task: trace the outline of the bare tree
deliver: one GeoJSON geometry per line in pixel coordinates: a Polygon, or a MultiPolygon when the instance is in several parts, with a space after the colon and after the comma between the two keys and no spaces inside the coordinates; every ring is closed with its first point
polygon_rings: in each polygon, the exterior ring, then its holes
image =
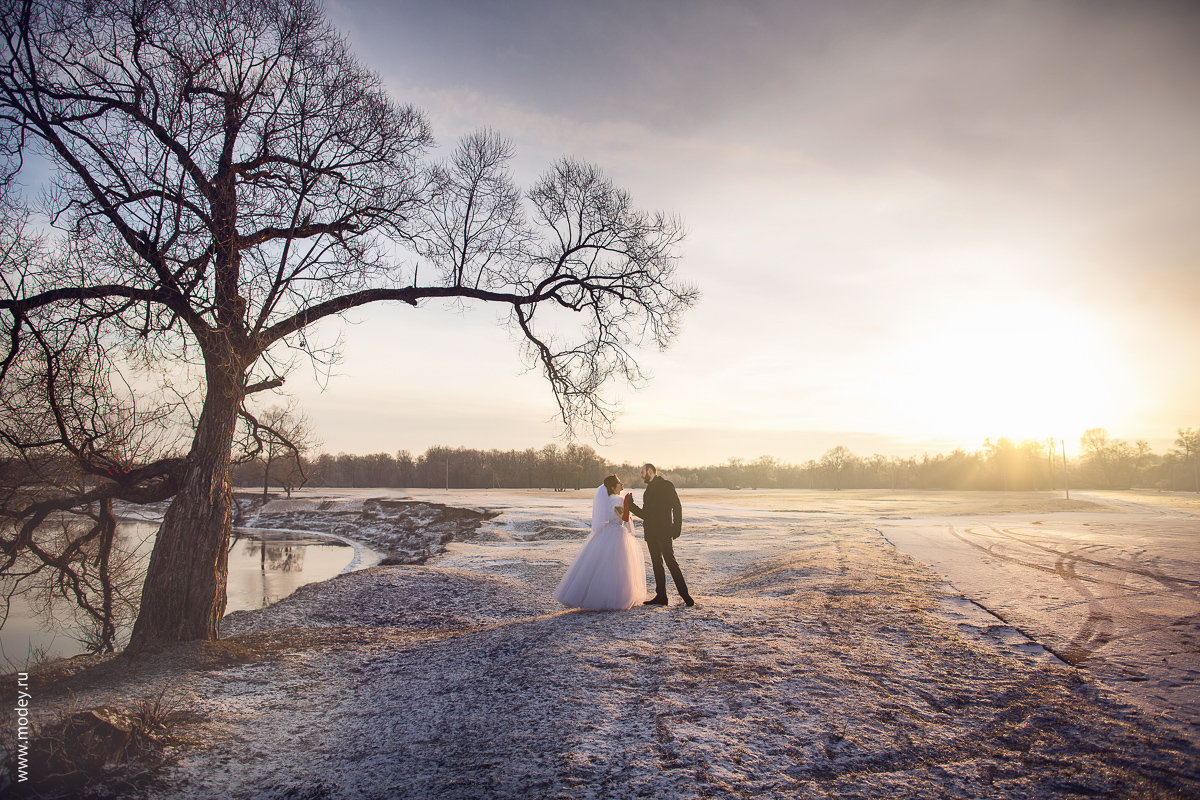
{"type": "MultiPolygon", "coordinates": [[[[419,307],[425,300],[479,301],[506,305],[532,364],[540,365],[558,401],[563,424],[607,427],[614,411],[601,391],[612,378],[642,379],[629,348],[668,345],[697,293],[673,278],[682,229],[671,217],[643,212],[593,166],[561,160],[526,194],[516,188],[508,172],[509,145],[490,132],[469,135],[445,163],[427,164],[430,130],[419,110],[393,103],[376,77],[357,62],[314,0],[25,0],[4,5],[0,18],[0,141],[17,147],[17,167],[32,149],[56,167],[48,196],[50,217],[78,257],[79,269],[49,268],[24,272],[1,301],[8,360],[27,345],[37,326],[99,320],[133,353],[161,371],[193,364],[204,394],[181,465],[160,479],[177,490],[158,533],[129,650],[175,641],[216,638],[225,603],[226,555],[231,523],[230,465],[239,416],[249,395],[277,387],[300,358],[329,363],[337,348],[318,344],[309,333],[314,322],[369,303],[392,301],[419,307]],[[568,327],[559,312],[572,312],[576,322],[568,327]]],[[[113,491],[95,488],[92,503],[113,491]]]]}
{"type": "Polygon", "coordinates": [[[1086,430],[1081,438],[1081,462],[1086,479],[1103,488],[1126,489],[1132,485],[1134,475],[1140,462],[1144,460],[1149,448],[1147,444],[1140,442],[1134,447],[1124,440],[1110,438],[1106,429],[1095,428],[1086,430]]]}
{"type": "Polygon", "coordinates": [[[267,500],[273,465],[282,467],[283,471],[275,476],[290,496],[292,490],[307,480],[304,467],[304,454],[317,444],[307,418],[300,412],[294,402],[284,406],[273,406],[258,416],[243,408],[241,414],[247,424],[242,461],[255,460],[262,463],[263,485],[263,502],[267,500]]]}
{"type": "Polygon", "coordinates": [[[1200,429],[1182,428],[1177,430],[1178,437],[1174,443],[1184,463],[1191,464],[1195,491],[1200,493],[1200,429]]]}
{"type": "Polygon", "coordinates": [[[842,486],[842,475],[844,471],[856,458],[844,446],[838,446],[829,450],[821,457],[820,462],[821,467],[833,476],[834,490],[840,490],[842,486]]]}

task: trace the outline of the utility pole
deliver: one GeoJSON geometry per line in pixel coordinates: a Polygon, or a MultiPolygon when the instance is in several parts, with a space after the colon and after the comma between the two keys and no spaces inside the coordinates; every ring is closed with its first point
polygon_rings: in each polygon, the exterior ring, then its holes
{"type": "Polygon", "coordinates": [[[1053,485],[1053,438],[1048,439],[1048,480],[1052,491],[1053,485]]]}
{"type": "Polygon", "coordinates": [[[1065,440],[1061,440],[1063,465],[1064,481],[1064,487],[1067,501],[1069,498],[1069,483],[1065,450],[1065,440]]]}

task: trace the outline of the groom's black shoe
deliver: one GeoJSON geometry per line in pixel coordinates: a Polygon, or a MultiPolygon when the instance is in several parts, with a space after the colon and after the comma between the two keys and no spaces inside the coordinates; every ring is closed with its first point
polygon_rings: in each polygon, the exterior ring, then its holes
{"type": "Polygon", "coordinates": [[[657,595],[650,599],[643,602],[643,605],[660,605],[664,606],[668,605],[668,600],[665,596],[657,595]]]}
{"type": "Polygon", "coordinates": [[[681,598],[685,601],[684,602],[687,607],[694,607],[695,603],[694,599],[689,595],[685,595],[681,598]]]}

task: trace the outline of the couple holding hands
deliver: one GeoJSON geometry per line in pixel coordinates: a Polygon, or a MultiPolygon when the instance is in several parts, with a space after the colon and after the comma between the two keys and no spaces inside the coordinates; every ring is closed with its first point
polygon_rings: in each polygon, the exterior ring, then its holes
{"type": "Polygon", "coordinates": [[[687,607],[694,605],[673,552],[673,540],[680,535],[682,523],[681,505],[674,484],[658,475],[653,464],[644,464],[641,474],[645,487],[642,506],[635,505],[631,492],[622,497],[623,486],[617,475],[609,475],[596,491],[593,501],[591,533],[560,583],[554,595],[556,600],[570,607],[593,610],[626,610],[640,603],[647,605],[667,605],[664,565],[670,572],[676,588],[687,607]],[[644,536],[651,557],[656,586],[655,596],[646,600],[645,562],[641,548],[636,539],[631,514],[643,520],[644,536]]]}

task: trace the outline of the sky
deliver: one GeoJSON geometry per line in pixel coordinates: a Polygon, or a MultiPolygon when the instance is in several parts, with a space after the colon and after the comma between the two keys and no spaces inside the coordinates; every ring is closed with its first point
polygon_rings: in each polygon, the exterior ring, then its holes
{"type": "MultiPolygon", "coordinates": [[[[1065,439],[1070,453],[1089,427],[1166,452],[1179,429],[1200,425],[1200,10],[1189,2],[1042,1],[710,2],[703,0],[445,2],[330,0],[327,11],[360,58],[400,100],[425,110],[441,148],[479,127],[496,130],[515,145],[514,176],[527,187],[557,158],[566,154],[598,164],[644,208],[674,212],[687,226],[678,274],[703,292],[670,350],[640,351],[639,362],[653,378],[643,386],[610,388],[623,409],[609,437],[579,439],[612,460],[696,466],[767,455],[798,464],[841,444],[857,454],[911,455],[981,447],[986,438],[1065,439]]],[[[497,309],[431,305],[362,309],[335,327],[344,335],[343,359],[327,382],[301,372],[288,382],[326,452],[421,452],[434,445],[521,450],[561,440],[551,389],[536,371],[528,373],[497,309]]]]}

